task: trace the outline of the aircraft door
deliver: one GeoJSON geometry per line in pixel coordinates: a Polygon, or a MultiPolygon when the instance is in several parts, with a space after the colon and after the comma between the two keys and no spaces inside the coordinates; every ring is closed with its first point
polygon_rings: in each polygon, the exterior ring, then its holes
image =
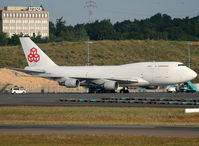
{"type": "Polygon", "coordinates": [[[154,66],[154,77],[153,75],[154,79],[154,83],[158,85],[158,84],[162,84],[166,82],[168,82],[169,74],[169,65],[167,64],[155,63],[154,66]]]}
{"type": "Polygon", "coordinates": [[[151,63],[147,65],[141,74],[141,76],[140,77],[146,80],[150,83],[153,83],[154,79],[154,68],[155,64],[153,63],[151,63]]]}

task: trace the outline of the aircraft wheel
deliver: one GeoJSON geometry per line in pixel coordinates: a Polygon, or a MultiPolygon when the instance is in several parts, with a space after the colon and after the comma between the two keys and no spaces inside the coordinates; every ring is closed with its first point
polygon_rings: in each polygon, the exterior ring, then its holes
{"type": "Polygon", "coordinates": [[[125,90],[124,89],[120,90],[120,93],[129,93],[129,90],[125,90]]]}

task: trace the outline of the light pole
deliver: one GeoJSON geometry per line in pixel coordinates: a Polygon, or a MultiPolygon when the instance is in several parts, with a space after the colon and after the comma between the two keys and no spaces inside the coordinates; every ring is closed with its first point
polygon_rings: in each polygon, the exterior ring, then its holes
{"type": "Polygon", "coordinates": [[[91,64],[90,61],[90,44],[92,44],[92,42],[88,39],[89,40],[85,42],[87,45],[87,65],[89,66],[91,64]]]}
{"type": "Polygon", "coordinates": [[[190,68],[191,67],[191,63],[190,52],[190,46],[193,44],[189,42],[186,44],[188,45],[187,49],[188,57],[188,67],[190,68]]]}

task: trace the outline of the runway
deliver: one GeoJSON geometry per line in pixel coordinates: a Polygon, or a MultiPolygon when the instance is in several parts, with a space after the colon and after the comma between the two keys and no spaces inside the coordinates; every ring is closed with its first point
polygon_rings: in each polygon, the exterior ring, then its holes
{"type": "Polygon", "coordinates": [[[63,97],[72,98],[91,98],[108,97],[151,97],[156,98],[160,97],[165,98],[199,98],[199,92],[197,93],[175,93],[157,92],[137,92],[135,93],[123,93],[125,94],[119,93],[101,93],[97,94],[81,93],[47,93],[43,94],[39,93],[26,94],[22,95],[14,94],[16,95],[8,94],[0,94],[0,98],[3,97],[24,97],[39,98],[43,97],[48,98],[56,98],[54,97],[61,98],[65,98],[63,97]]]}
{"type": "Polygon", "coordinates": [[[117,98],[127,97],[151,98],[155,98],[153,99],[160,98],[165,98],[169,100],[174,98],[183,99],[199,99],[199,93],[174,93],[176,94],[168,93],[139,93],[119,94],[95,94],[68,93],[64,94],[30,94],[18,95],[4,94],[0,94],[0,106],[102,106],[123,107],[179,107],[183,108],[190,107],[199,107],[199,103],[198,105],[177,105],[173,104],[169,105],[163,104],[142,104],[136,103],[138,104],[132,103],[110,103],[84,102],[60,102],[60,99],[83,99],[104,98],[108,98],[112,97],[117,98]]]}
{"type": "Polygon", "coordinates": [[[88,135],[92,134],[97,135],[120,135],[139,136],[165,136],[186,137],[199,137],[199,127],[164,127],[144,126],[132,126],[112,125],[0,125],[0,134],[60,134],[81,135],[88,135]]]}

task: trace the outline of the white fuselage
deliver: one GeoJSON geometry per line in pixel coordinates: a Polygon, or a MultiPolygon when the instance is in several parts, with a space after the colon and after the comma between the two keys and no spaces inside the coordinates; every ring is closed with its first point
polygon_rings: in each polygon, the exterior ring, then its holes
{"type": "Polygon", "coordinates": [[[138,86],[142,86],[163,85],[168,85],[187,82],[195,78],[197,75],[194,71],[180,63],[181,62],[143,62],[141,63],[135,63],[123,65],[115,66],[76,66],[72,67],[66,66],[46,67],[41,69],[45,70],[48,73],[68,78],[84,78],[109,79],[107,80],[116,79],[120,80],[118,79],[125,80],[123,79],[132,80],[137,79],[139,83],[125,84],[120,84],[121,87],[138,86]]]}
{"type": "Polygon", "coordinates": [[[119,87],[117,86],[124,87],[137,86],[147,86],[166,85],[182,83],[189,81],[195,78],[197,75],[194,71],[187,67],[183,64],[179,62],[146,62],[127,64],[126,65],[112,66],[58,66],[28,37],[21,37],[20,41],[22,45],[28,65],[24,70],[20,70],[33,75],[40,77],[48,78],[53,79],[58,81],[60,85],[65,86],[71,88],[75,88],[79,86],[79,85],[89,87],[100,87],[106,90],[115,90],[119,87]]]}

